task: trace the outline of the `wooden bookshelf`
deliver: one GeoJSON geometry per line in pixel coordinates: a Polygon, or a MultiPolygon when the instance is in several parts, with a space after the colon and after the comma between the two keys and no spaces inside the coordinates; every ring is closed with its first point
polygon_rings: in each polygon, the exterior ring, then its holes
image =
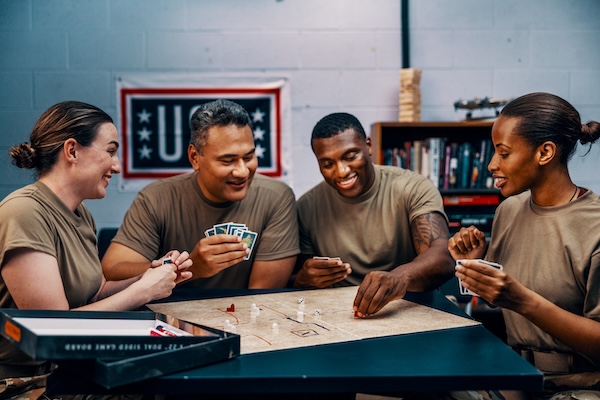
{"type": "Polygon", "coordinates": [[[371,125],[371,134],[370,134],[374,156],[374,162],[378,164],[383,164],[383,158],[382,149],[401,146],[404,141],[411,140],[422,140],[433,137],[444,137],[449,140],[461,143],[466,142],[474,142],[484,138],[490,138],[493,120],[475,120],[473,121],[445,122],[377,122],[371,125]]]}

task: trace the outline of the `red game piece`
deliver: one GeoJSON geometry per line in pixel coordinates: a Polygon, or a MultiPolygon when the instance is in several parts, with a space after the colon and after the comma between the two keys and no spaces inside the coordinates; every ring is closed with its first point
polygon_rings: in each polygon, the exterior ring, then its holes
{"type": "Polygon", "coordinates": [[[230,307],[228,307],[226,311],[229,312],[235,312],[235,307],[233,303],[232,303],[230,307]]]}

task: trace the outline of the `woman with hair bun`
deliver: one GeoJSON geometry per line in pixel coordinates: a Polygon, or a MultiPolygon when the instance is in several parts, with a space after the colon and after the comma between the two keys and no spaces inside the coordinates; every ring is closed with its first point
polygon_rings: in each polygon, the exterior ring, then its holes
{"type": "Polygon", "coordinates": [[[600,123],[593,121],[582,124],[579,113],[564,99],[548,93],[532,93],[515,99],[506,105],[493,125],[492,138],[495,152],[487,168],[493,173],[495,185],[506,198],[496,210],[489,247],[483,233],[474,227],[463,228],[449,240],[449,250],[454,258],[464,260],[456,268],[456,275],[468,289],[476,293],[488,303],[500,307],[505,320],[508,344],[544,373],[546,393],[529,394],[535,397],[562,399],[600,398],[600,378],[600,202],[598,194],[573,182],[567,166],[578,142],[592,145],[600,136],[600,123]],[[502,271],[474,260],[480,258],[503,265],[502,271]]]}
{"type": "MultiPolygon", "coordinates": [[[[95,223],[89,211],[83,203],[84,199],[99,199],[104,197],[111,177],[122,170],[118,156],[118,134],[111,117],[97,107],[80,102],[70,101],[56,104],[43,113],[34,127],[29,142],[10,148],[10,154],[16,167],[35,169],[37,181],[11,193],[0,204],[0,308],[121,311],[136,309],[151,301],[169,296],[176,284],[191,277],[191,272],[186,270],[193,264],[187,252],[170,251],[160,260],[153,260],[152,267],[142,275],[124,281],[105,281],[98,255],[95,223]],[[162,259],[169,256],[173,263],[162,265],[162,259]]],[[[5,339],[0,339],[0,398],[43,385],[43,378],[50,369],[49,364],[31,360],[5,339]],[[16,379],[34,376],[38,379],[16,379]]]]}

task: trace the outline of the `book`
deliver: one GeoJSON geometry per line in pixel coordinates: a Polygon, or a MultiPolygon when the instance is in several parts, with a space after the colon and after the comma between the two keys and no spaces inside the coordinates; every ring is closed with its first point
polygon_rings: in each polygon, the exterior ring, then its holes
{"type": "Polygon", "coordinates": [[[461,206],[484,205],[497,205],[500,203],[501,197],[500,193],[491,193],[469,194],[443,194],[442,197],[444,207],[451,206],[461,206]]]}
{"type": "Polygon", "coordinates": [[[464,189],[470,186],[471,169],[472,145],[468,142],[464,142],[460,147],[460,152],[458,182],[458,188],[464,189]]]}
{"type": "Polygon", "coordinates": [[[442,141],[441,138],[430,138],[429,141],[429,178],[433,183],[436,188],[440,188],[440,171],[441,149],[441,145],[442,141]]]}
{"type": "Polygon", "coordinates": [[[445,190],[449,189],[450,185],[450,171],[451,149],[451,145],[446,144],[445,147],[444,164],[443,179],[443,183],[442,188],[445,190]]]}

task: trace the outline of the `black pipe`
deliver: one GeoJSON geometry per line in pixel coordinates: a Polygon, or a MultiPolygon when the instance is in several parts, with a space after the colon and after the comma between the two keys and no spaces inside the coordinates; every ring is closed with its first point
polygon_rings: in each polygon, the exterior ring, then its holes
{"type": "Polygon", "coordinates": [[[401,38],[402,68],[410,68],[410,53],[409,20],[409,0],[401,0],[401,38]]]}

